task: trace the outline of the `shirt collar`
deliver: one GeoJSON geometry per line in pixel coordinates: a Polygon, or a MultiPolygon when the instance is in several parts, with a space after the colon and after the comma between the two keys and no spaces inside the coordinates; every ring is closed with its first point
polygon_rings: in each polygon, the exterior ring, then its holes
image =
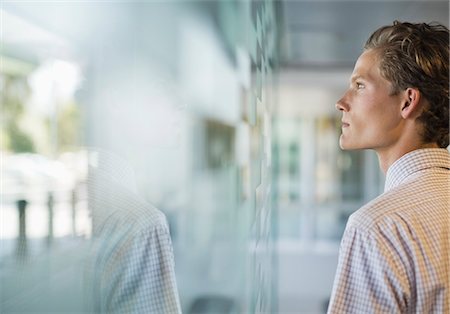
{"type": "Polygon", "coordinates": [[[450,169],[450,153],[446,149],[440,148],[429,148],[425,149],[421,149],[415,150],[404,155],[397,160],[389,167],[387,172],[384,191],[386,192],[402,183],[407,177],[414,173],[422,170],[436,167],[450,169]]]}

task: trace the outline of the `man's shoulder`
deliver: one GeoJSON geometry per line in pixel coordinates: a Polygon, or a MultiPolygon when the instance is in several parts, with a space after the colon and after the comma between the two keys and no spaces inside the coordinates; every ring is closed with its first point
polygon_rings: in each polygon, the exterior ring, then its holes
{"type": "Polygon", "coordinates": [[[404,215],[413,210],[420,198],[416,198],[419,196],[415,193],[413,188],[415,184],[414,182],[409,182],[382,194],[369,202],[363,206],[351,215],[349,221],[349,225],[361,228],[364,230],[370,230],[377,227],[382,223],[387,221],[391,221],[399,219],[404,215]]]}
{"type": "Polygon", "coordinates": [[[374,228],[382,221],[394,215],[398,208],[395,204],[397,200],[400,201],[403,199],[397,195],[390,195],[393,193],[384,193],[371,201],[364,205],[351,215],[348,222],[347,227],[354,227],[363,230],[369,231],[374,228]]]}
{"type": "Polygon", "coordinates": [[[96,224],[95,233],[99,236],[103,236],[112,234],[125,238],[138,235],[142,233],[155,232],[153,231],[168,233],[168,225],[166,215],[156,207],[137,197],[133,197],[132,202],[130,201],[125,204],[120,204],[123,206],[113,206],[107,211],[103,211],[102,215],[99,215],[96,224]]]}
{"type": "Polygon", "coordinates": [[[141,199],[137,206],[134,204],[136,206],[129,207],[125,210],[121,210],[121,222],[126,230],[130,231],[133,233],[138,233],[142,231],[160,230],[164,230],[168,229],[167,219],[165,214],[160,210],[151,204],[141,199]],[[129,227],[134,226],[131,228],[129,227]]]}
{"type": "Polygon", "coordinates": [[[450,201],[450,184],[449,175],[438,177],[428,174],[417,174],[417,176],[413,176],[406,182],[386,192],[364,205],[350,216],[348,225],[353,226],[367,230],[374,228],[378,228],[381,224],[403,222],[415,216],[424,214],[423,209],[426,208],[428,212],[434,212],[429,210],[430,206],[433,208],[444,209],[450,201]]]}

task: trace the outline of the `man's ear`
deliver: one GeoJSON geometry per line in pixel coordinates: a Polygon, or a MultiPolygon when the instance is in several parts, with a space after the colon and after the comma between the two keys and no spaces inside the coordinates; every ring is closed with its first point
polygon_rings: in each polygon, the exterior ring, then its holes
{"type": "Polygon", "coordinates": [[[421,106],[422,108],[421,99],[421,92],[416,88],[407,88],[403,93],[404,96],[402,100],[401,114],[404,119],[410,118],[414,118],[418,117],[421,113],[421,106]]]}

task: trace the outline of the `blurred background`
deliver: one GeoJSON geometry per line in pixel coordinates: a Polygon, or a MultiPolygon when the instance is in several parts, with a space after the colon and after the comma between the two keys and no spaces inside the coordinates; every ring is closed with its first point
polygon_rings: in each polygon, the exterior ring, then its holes
{"type": "Polygon", "coordinates": [[[90,164],[99,150],[115,157],[133,173],[136,194],[162,211],[168,219],[174,250],[178,287],[183,313],[324,313],[331,292],[340,239],[349,215],[382,191],[384,181],[374,152],[344,152],[339,149],[340,117],[333,105],[346,88],[350,74],[365,41],[375,29],[394,20],[440,22],[449,26],[449,1],[227,1],[181,1],[2,1],[0,64],[1,111],[0,312],[5,313],[83,312],[83,261],[92,238],[93,224],[86,183],[90,164]]]}

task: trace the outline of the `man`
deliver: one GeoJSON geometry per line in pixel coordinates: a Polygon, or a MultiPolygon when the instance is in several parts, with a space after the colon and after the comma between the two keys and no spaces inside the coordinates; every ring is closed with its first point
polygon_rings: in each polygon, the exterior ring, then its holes
{"type": "Polygon", "coordinates": [[[149,204],[138,195],[132,170],[122,159],[111,153],[103,151],[90,151],[89,156],[89,173],[87,182],[88,202],[92,217],[92,227],[91,250],[86,262],[85,287],[85,311],[91,313],[181,313],[180,304],[175,274],[174,257],[168,224],[165,215],[156,208],[149,204]]]}
{"type": "Polygon", "coordinates": [[[393,25],[382,27],[373,33],[366,43],[364,51],[357,61],[350,82],[350,86],[335,107],[342,112],[342,132],[340,143],[341,149],[374,149],[378,155],[380,166],[386,176],[385,190],[383,194],[361,208],[350,217],[342,240],[338,266],[328,312],[333,313],[450,313],[450,153],[445,149],[449,144],[449,30],[440,24],[422,24],[403,23],[396,21],[393,25]]]}

